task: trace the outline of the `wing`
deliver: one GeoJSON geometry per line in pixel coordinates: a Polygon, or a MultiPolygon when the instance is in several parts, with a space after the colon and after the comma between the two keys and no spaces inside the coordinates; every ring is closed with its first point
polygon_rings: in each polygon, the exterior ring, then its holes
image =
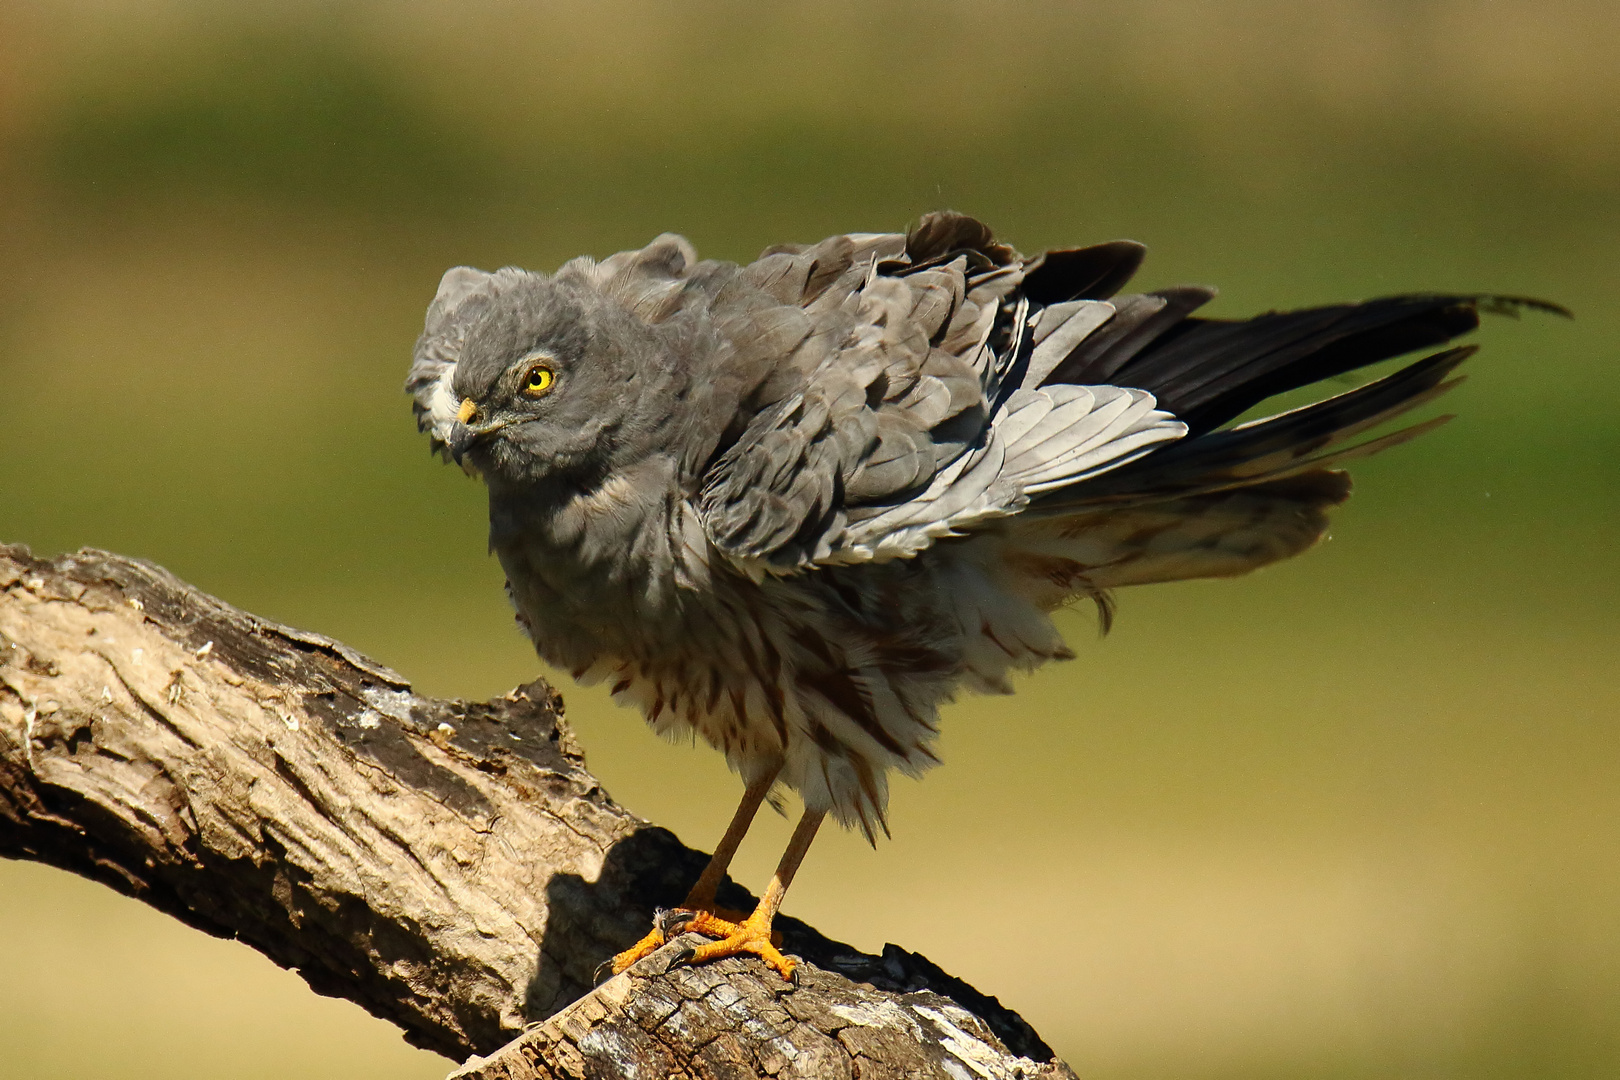
{"type": "MultiPolygon", "coordinates": [[[[578,258],[557,272],[600,290],[667,334],[673,350],[700,365],[679,439],[683,543],[712,548],[752,575],[911,556],[937,541],[1022,512],[1019,530],[1038,520],[1100,522],[1094,511],[1182,500],[1182,506],[1239,506],[1217,493],[1267,485],[1265,499],[1299,502],[1290,480],[1409,439],[1445,418],[1346,447],[1343,442],[1438,396],[1467,352],[1450,350],[1303,409],[1232,428],[1225,426],[1265,398],[1455,337],[1475,327],[1479,310],[1562,309],[1539,301],[1485,296],[1410,295],[1228,321],[1193,316],[1215,291],[1193,286],[1116,297],[1143,257],[1140,245],[1119,241],[1025,259],[972,218],[947,213],[927,215],[909,234],[849,234],[810,246],[773,248],[749,266],[698,261],[685,239],[671,235],[599,262],[578,258]]],[[[408,381],[419,425],[442,452],[458,402],[449,385],[469,326],[524,270],[448,271],[430,308],[408,381]]]]}
{"type": "Polygon", "coordinates": [[[1114,318],[1084,340],[1054,368],[1050,378],[1108,378],[1149,390],[1189,425],[1189,436],[1102,476],[1043,494],[1003,531],[1009,567],[1022,576],[1025,594],[1050,609],[1079,594],[1093,597],[1108,622],[1107,590],[1127,585],[1240,574],[1299,553],[1326,534],[1329,511],[1349,497],[1350,477],[1332,468],[1409,440],[1449,420],[1442,416],[1361,441],[1357,438],[1439,397],[1461,380],[1452,374],[1475,348],[1450,348],[1418,360],[1382,378],[1294,410],[1231,427],[1222,426],[1268,396],[1452,338],[1475,327],[1480,310],[1513,313],[1524,307],[1567,314],[1542,301],[1485,296],[1414,295],[1268,315],[1241,322],[1187,318],[1209,290],[1183,289],[1119,300],[1114,318]]]}
{"type": "Polygon", "coordinates": [[[727,340],[750,340],[758,313],[735,318],[729,310],[751,286],[800,317],[803,338],[786,356],[739,348],[734,365],[773,373],[742,414],[747,419],[702,478],[697,507],[712,544],[749,573],[790,573],[810,566],[909,557],[943,537],[1021,510],[1031,496],[1099,474],[1180,436],[1186,430],[1141,390],[1114,386],[1040,386],[1041,378],[1114,311],[1095,296],[1112,290],[1120,264],[1141,259],[1136,244],[1105,245],[1102,252],[1067,252],[1030,262],[996,241],[982,224],[959,214],[928,215],[911,234],[837,236],[813,247],[775,249],[741,272],[736,289],[715,299],[714,316],[727,340]],[[1028,296],[1030,290],[1059,302],[1042,309],[1028,296]]]}
{"type": "MultiPolygon", "coordinates": [[[[1445,351],[1365,386],[1288,413],[1228,429],[1243,412],[1269,397],[1453,338],[1476,327],[1479,311],[1563,310],[1535,300],[1474,295],[1409,295],[1231,320],[1194,317],[1215,290],[1194,286],[1116,297],[1143,257],[1141,245],[1120,241],[1025,259],[969,217],[936,213],[907,235],[836,237],[813,247],[773,251],[741,273],[805,319],[818,348],[798,352],[754,412],[740,411],[735,439],[723,443],[702,482],[697,504],[710,542],[750,573],[790,573],[806,567],[911,556],[938,540],[1014,514],[1052,518],[1265,485],[1269,500],[1297,501],[1288,480],[1406,441],[1444,421],[1442,417],[1349,447],[1345,442],[1435,398],[1456,382],[1446,378],[1471,350],[1445,351]]],[[[770,370],[770,357],[738,354],[738,362],[770,370]]]]}

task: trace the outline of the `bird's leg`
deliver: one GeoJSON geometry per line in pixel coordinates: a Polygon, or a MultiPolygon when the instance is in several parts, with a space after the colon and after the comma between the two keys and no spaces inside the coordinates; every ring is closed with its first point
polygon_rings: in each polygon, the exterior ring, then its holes
{"type": "Polygon", "coordinates": [[[721,940],[703,945],[691,951],[684,959],[689,963],[695,964],[746,952],[760,956],[787,980],[792,980],[796,962],[781,953],[773,939],[772,924],[783,898],[812,842],[826,812],[806,810],[800,821],[764,894],[753,912],[721,940]]]}
{"type": "MultiPolygon", "coordinates": [[[[716,892],[733,858],[780,771],[779,767],[747,786],[737,810],[704,870],[676,914],[690,916],[681,920],[680,931],[693,930],[719,937],[729,936],[744,917],[742,912],[717,910],[714,905],[716,892]]],[[[663,945],[667,938],[661,918],[650,932],[630,948],[616,955],[611,962],[612,973],[617,974],[663,945]]]]}
{"type": "MultiPolygon", "coordinates": [[[[682,905],[682,909],[721,914],[714,906],[717,890],[760,807],[766,799],[780,768],[749,785],[726,831],[697,882],[692,886],[682,905]]],[[[734,914],[740,919],[743,913],[726,913],[734,914]]]]}

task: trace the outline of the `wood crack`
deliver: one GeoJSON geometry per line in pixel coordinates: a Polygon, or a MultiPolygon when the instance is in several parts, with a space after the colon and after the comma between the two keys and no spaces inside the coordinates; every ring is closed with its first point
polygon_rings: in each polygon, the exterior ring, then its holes
{"type": "Polygon", "coordinates": [[[106,663],[113,676],[128,695],[150,718],[195,749],[202,745],[183,730],[167,715],[166,711],[153,704],[133,685],[124,676],[114,661],[104,653],[96,652],[106,663]]]}

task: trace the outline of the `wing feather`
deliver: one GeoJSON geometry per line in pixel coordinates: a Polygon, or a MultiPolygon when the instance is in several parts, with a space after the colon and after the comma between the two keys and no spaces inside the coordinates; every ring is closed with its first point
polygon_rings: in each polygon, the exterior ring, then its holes
{"type": "MultiPolygon", "coordinates": [[[[1561,309],[1537,301],[1477,296],[1402,296],[1233,321],[1193,317],[1215,290],[1190,285],[1145,294],[1115,295],[1141,261],[1142,248],[1125,240],[1026,259],[971,217],[928,214],[908,234],[855,233],[769,249],[748,266],[700,261],[685,239],[671,235],[600,261],[576,259],[557,273],[607,294],[635,315],[705,349],[706,379],[688,401],[704,417],[679,457],[676,536],[688,584],[708,573],[711,549],[751,575],[799,573],[815,566],[911,557],[937,541],[1019,513],[1020,529],[1063,529],[1126,508],[1178,505],[1234,509],[1221,492],[1264,488],[1284,510],[1299,491],[1326,505],[1344,494],[1324,468],[1405,441],[1445,421],[1445,416],[1355,444],[1353,439],[1433,399],[1458,381],[1446,378],[1470,350],[1442,352],[1361,388],[1255,423],[1221,429],[1264,397],[1456,336],[1476,325],[1478,310],[1561,309]]],[[[461,267],[448,271],[429,310],[407,383],[419,425],[442,452],[459,404],[450,386],[469,325],[525,273],[508,268],[492,274],[461,267]]],[[[1318,533],[1319,508],[1299,537],[1318,533]]]]}
{"type": "Polygon", "coordinates": [[[1110,320],[1116,312],[1115,306],[1107,301],[1093,300],[1078,300],[1043,309],[1034,337],[1034,347],[1022,385],[1029,388],[1038,387],[1079,347],[1080,343],[1110,320]]]}
{"type": "MultiPolygon", "coordinates": [[[[830,347],[813,368],[798,367],[790,377],[803,380],[790,397],[756,414],[703,478],[696,504],[715,547],[750,574],[799,572],[818,563],[843,563],[912,556],[938,539],[1022,510],[1031,493],[1062,488],[1181,437],[1185,429],[1143,390],[1040,384],[1116,314],[1116,305],[1097,299],[1071,299],[1041,310],[1020,292],[1025,262],[978,223],[955,215],[927,218],[907,237],[834,238],[812,247],[776,249],[740,276],[778,299],[804,283],[795,306],[830,347]]],[[[1102,289],[1140,256],[1132,245],[1118,245],[1052,264],[1047,279],[1050,288],[1102,289]]]]}

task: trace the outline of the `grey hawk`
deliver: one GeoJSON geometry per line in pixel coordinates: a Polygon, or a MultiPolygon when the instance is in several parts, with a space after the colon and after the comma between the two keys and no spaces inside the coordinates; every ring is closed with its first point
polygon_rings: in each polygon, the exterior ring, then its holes
{"type": "MultiPolygon", "coordinates": [[[[917,775],[933,766],[939,709],[961,688],[1005,694],[1010,673],[1073,656],[1048,616],[1079,597],[1110,613],[1110,591],[1128,585],[1241,574],[1310,548],[1351,486],[1337,465],[1411,439],[1448,419],[1443,416],[1358,442],[1355,438],[1444,394],[1472,347],[1446,348],[1372,382],[1304,407],[1233,426],[1239,416],[1269,397],[1452,339],[1476,327],[1479,310],[1553,306],[1516,298],[1421,293],[1231,320],[1195,316],[1215,292],[1195,286],[1120,295],[1145,249],[1125,240],[1026,258],[969,216],[939,212],[906,233],[838,235],[811,246],[774,246],[748,266],[698,259],[688,241],[672,234],[600,262],[579,257],[555,272],[449,270],[428,312],[407,385],[432,444],[488,485],[491,547],[501,562],[518,619],[544,660],[638,708],[661,734],[700,734],[740,774],[746,790],[734,820],[684,905],[687,926],[717,938],[690,960],[753,951],[788,976],[794,964],[772,944],[771,919],[825,814],[872,837],[885,826],[889,771],[917,775]],[[756,811],[777,784],[799,792],[805,812],[776,874],[752,915],[716,909],[715,892],[756,811]]],[[[657,929],[615,961],[620,969],[664,940],[657,929]]]]}

